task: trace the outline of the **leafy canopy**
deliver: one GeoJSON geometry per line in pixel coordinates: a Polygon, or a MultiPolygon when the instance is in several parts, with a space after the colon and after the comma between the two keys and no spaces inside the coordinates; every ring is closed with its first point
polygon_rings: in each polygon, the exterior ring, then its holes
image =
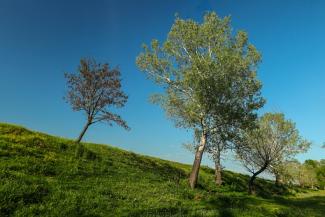
{"type": "Polygon", "coordinates": [[[302,138],[299,134],[299,132],[296,128],[295,124],[291,121],[286,119],[282,113],[266,113],[259,119],[258,128],[251,130],[247,133],[245,133],[245,145],[238,149],[239,156],[248,170],[253,173],[255,169],[259,169],[265,167],[264,169],[272,169],[270,166],[274,168],[280,165],[286,161],[292,160],[297,153],[305,151],[309,147],[310,143],[302,138]]]}
{"type": "Polygon", "coordinates": [[[236,35],[232,35],[230,24],[230,17],[220,18],[213,12],[205,14],[203,24],[190,19],[184,20],[177,17],[171,29],[165,42],[161,44],[156,40],[152,40],[151,45],[144,45],[143,50],[137,58],[136,62],[140,69],[145,72],[148,77],[164,88],[165,94],[157,94],[152,97],[152,101],[161,105],[169,117],[175,120],[176,126],[182,127],[201,128],[214,128],[218,125],[229,124],[235,122],[247,125],[255,119],[256,115],[253,111],[263,106],[264,100],[260,95],[261,83],[256,76],[256,70],[261,57],[253,45],[249,44],[247,34],[240,30],[236,35]]]}

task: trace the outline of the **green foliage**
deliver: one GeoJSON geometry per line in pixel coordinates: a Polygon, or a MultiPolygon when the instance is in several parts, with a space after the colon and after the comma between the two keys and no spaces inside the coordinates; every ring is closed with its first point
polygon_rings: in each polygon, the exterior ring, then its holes
{"type": "Polygon", "coordinates": [[[63,216],[153,216],[239,216],[253,217],[260,216],[324,216],[325,211],[322,205],[325,201],[325,192],[313,192],[312,198],[276,196],[276,189],[271,181],[259,179],[257,181],[259,195],[264,197],[254,197],[246,195],[248,176],[224,170],[224,182],[222,187],[216,187],[213,182],[214,170],[204,166],[200,173],[199,188],[194,190],[188,188],[187,179],[191,166],[140,155],[108,146],[83,143],[83,152],[77,159],[75,155],[76,144],[68,140],[30,131],[20,127],[0,123],[0,216],[48,216],[52,217],[63,216]],[[307,208],[303,208],[306,204],[307,208]]]}
{"type": "Polygon", "coordinates": [[[202,122],[206,125],[240,123],[250,124],[255,118],[254,110],[263,106],[264,102],[260,92],[261,84],[256,75],[257,66],[261,58],[259,52],[248,41],[247,33],[241,31],[234,35],[231,33],[230,17],[220,18],[215,12],[206,13],[202,23],[198,23],[194,20],[177,18],[164,42],[160,44],[158,40],[152,40],[151,45],[144,45],[143,50],[137,58],[136,62],[141,71],[145,72],[149,79],[165,88],[165,93],[153,96],[153,102],[160,104],[165,110],[168,116],[175,120],[177,126],[195,128],[202,128],[202,122]],[[213,118],[215,122],[210,123],[213,118]]]}
{"type": "Polygon", "coordinates": [[[243,162],[245,167],[254,174],[257,171],[262,172],[267,169],[269,171],[274,174],[283,173],[283,166],[285,161],[292,160],[296,154],[304,152],[309,148],[310,144],[309,142],[301,138],[298,131],[295,126],[295,123],[290,120],[286,120],[284,114],[280,113],[266,113],[258,120],[258,128],[254,129],[243,134],[245,143],[243,146],[238,147],[237,152],[239,157],[243,162]]]}
{"type": "MultiPolygon", "coordinates": [[[[144,45],[143,50],[137,57],[136,62],[141,71],[145,72],[148,78],[164,88],[164,93],[152,96],[152,102],[159,104],[178,127],[190,128],[201,133],[200,144],[196,154],[201,158],[204,150],[211,134],[220,132],[224,128],[228,130],[247,128],[252,126],[257,116],[255,111],[264,105],[265,101],[261,95],[262,84],[257,78],[257,66],[260,61],[261,56],[255,47],[249,43],[247,34],[242,31],[232,34],[229,16],[221,19],[215,12],[209,12],[205,14],[202,24],[190,19],[176,19],[165,41],[161,44],[157,39],[152,40],[151,45],[144,45]]],[[[201,159],[195,158],[189,180],[191,188],[196,187],[201,159]]]]}
{"type": "Polygon", "coordinates": [[[293,180],[303,187],[317,188],[324,189],[325,189],[325,165],[323,160],[319,161],[313,160],[307,160],[302,164],[298,163],[300,162],[295,162],[294,166],[292,166],[292,162],[287,164],[289,169],[289,174],[291,174],[293,180]]]}

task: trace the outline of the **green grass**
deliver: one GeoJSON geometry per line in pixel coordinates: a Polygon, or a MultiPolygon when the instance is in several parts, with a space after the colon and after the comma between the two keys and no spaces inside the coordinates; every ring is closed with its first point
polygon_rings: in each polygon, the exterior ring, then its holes
{"type": "Polygon", "coordinates": [[[300,189],[294,189],[299,194],[293,195],[292,189],[274,187],[272,182],[260,179],[258,181],[258,196],[247,196],[247,176],[227,171],[223,173],[225,184],[221,187],[215,187],[213,180],[213,170],[206,167],[201,168],[198,189],[192,190],[188,187],[187,179],[191,166],[183,164],[140,155],[109,146],[93,144],[84,144],[84,148],[78,150],[80,157],[76,159],[76,146],[73,141],[47,135],[9,124],[0,124],[0,216],[131,216],[209,216],[232,217],[241,216],[252,217],[267,216],[282,217],[286,216],[299,217],[321,217],[325,216],[325,191],[306,192],[300,189]]]}

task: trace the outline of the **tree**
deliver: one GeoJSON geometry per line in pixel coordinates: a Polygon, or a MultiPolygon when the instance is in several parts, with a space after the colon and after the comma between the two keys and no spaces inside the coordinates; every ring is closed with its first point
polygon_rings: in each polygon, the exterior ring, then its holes
{"type": "Polygon", "coordinates": [[[224,124],[236,123],[245,126],[249,125],[256,117],[255,110],[265,105],[260,93],[261,83],[256,77],[256,69],[260,59],[260,55],[253,45],[249,44],[247,34],[241,31],[234,36],[231,32],[230,17],[221,19],[214,12],[205,14],[203,23],[198,23],[190,19],[186,20],[176,18],[175,22],[170,31],[166,40],[161,46],[157,40],[152,40],[151,46],[144,45],[143,50],[137,58],[136,62],[141,71],[145,72],[148,78],[164,88],[164,93],[153,95],[152,101],[162,106],[169,117],[175,121],[176,127],[190,128],[200,132],[200,141],[197,147],[194,161],[189,180],[190,185],[193,189],[197,182],[202,156],[207,144],[209,135],[224,124]]]}
{"type": "Polygon", "coordinates": [[[313,165],[308,164],[308,162],[305,162],[305,163],[301,165],[298,176],[298,181],[300,186],[303,187],[309,187],[313,189],[318,183],[316,171],[313,165]]]}
{"type": "Polygon", "coordinates": [[[293,160],[293,157],[299,153],[303,153],[307,151],[310,146],[310,142],[301,139],[300,142],[285,147],[282,154],[277,160],[272,163],[268,169],[268,171],[274,175],[275,179],[275,184],[279,186],[283,183],[283,178],[286,174],[285,162],[293,160]]]}
{"type": "Polygon", "coordinates": [[[288,185],[298,185],[299,183],[299,176],[301,168],[301,165],[299,161],[295,159],[292,160],[284,162],[282,166],[283,168],[282,179],[283,183],[287,184],[288,185]]]}
{"type": "MultiPolygon", "coordinates": [[[[206,148],[205,150],[209,155],[212,161],[214,162],[215,166],[215,182],[219,187],[222,183],[222,171],[221,156],[229,147],[230,149],[230,145],[223,135],[221,133],[217,133],[213,132],[209,137],[209,139],[207,142],[206,148]]],[[[200,138],[201,133],[197,132],[196,132],[194,137],[194,141],[193,143],[183,144],[184,148],[191,152],[195,154],[198,146],[199,146],[200,138]]]]}
{"type": "Polygon", "coordinates": [[[224,152],[227,148],[227,142],[220,137],[219,134],[214,134],[214,136],[212,136],[207,146],[207,152],[210,154],[213,161],[215,165],[215,183],[220,186],[222,183],[222,173],[221,156],[222,152],[224,152]]]}
{"type": "Polygon", "coordinates": [[[279,113],[266,113],[259,119],[258,128],[244,133],[245,143],[239,148],[237,148],[237,153],[247,170],[253,174],[249,182],[248,188],[250,194],[254,193],[254,181],[258,175],[268,169],[273,165],[279,165],[282,159],[288,158],[290,152],[295,146],[300,147],[307,142],[301,138],[298,131],[295,127],[295,125],[291,120],[286,120],[283,114],[279,113]]]}
{"type": "Polygon", "coordinates": [[[323,159],[322,158],[319,162],[319,165],[317,169],[317,177],[320,188],[324,189],[325,191],[325,160],[323,159]]]}
{"type": "Polygon", "coordinates": [[[294,161],[289,161],[285,163],[285,172],[284,174],[286,175],[284,179],[285,183],[298,185],[301,187],[308,187],[313,188],[315,187],[324,189],[325,183],[325,166],[324,162],[321,162],[324,160],[319,161],[313,160],[307,160],[302,164],[297,161],[298,160],[292,160],[294,161]]]}
{"type": "Polygon", "coordinates": [[[219,127],[212,134],[211,132],[210,138],[207,144],[207,151],[210,155],[215,165],[215,183],[220,186],[222,183],[222,170],[221,157],[227,150],[232,149],[233,149],[235,145],[239,142],[238,139],[238,130],[241,128],[236,128],[236,126],[232,125],[223,124],[223,125],[219,127]]]}
{"type": "Polygon", "coordinates": [[[127,101],[128,97],[121,89],[121,84],[120,71],[117,69],[110,69],[108,64],[99,64],[93,59],[90,58],[80,59],[80,64],[77,73],[65,73],[65,77],[67,81],[68,90],[65,99],[68,103],[70,103],[74,111],[83,111],[87,118],[87,121],[76,142],[80,143],[89,126],[98,122],[107,122],[110,126],[114,123],[119,125],[128,130],[130,130],[126,122],[118,115],[111,112],[108,108],[114,107],[119,108],[124,106],[127,101]]]}
{"type": "Polygon", "coordinates": [[[312,171],[315,173],[310,176],[306,176],[309,178],[309,183],[311,187],[312,187],[316,186],[320,188],[325,189],[325,160],[323,159],[319,161],[315,160],[306,160],[303,165],[309,172],[310,174],[312,171]],[[314,178],[313,175],[315,176],[316,174],[316,182],[312,179],[314,178]]]}

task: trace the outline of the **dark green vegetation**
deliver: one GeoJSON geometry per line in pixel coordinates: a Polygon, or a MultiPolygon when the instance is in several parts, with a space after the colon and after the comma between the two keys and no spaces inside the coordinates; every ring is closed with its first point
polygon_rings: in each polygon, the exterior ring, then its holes
{"type": "Polygon", "coordinates": [[[103,145],[85,144],[79,151],[79,159],[75,154],[75,144],[72,140],[63,139],[27,130],[23,128],[6,124],[0,124],[0,216],[146,216],[221,216],[225,217],[242,216],[274,216],[281,217],[285,216],[300,217],[325,216],[325,191],[303,192],[299,189],[291,190],[274,187],[274,182],[257,179],[257,196],[247,196],[247,176],[226,171],[224,173],[224,186],[216,187],[214,183],[214,171],[206,167],[201,168],[198,188],[193,190],[188,187],[188,175],[191,169],[189,165],[177,163],[140,155],[103,145]],[[291,194],[300,190],[298,195],[291,194]]]}

